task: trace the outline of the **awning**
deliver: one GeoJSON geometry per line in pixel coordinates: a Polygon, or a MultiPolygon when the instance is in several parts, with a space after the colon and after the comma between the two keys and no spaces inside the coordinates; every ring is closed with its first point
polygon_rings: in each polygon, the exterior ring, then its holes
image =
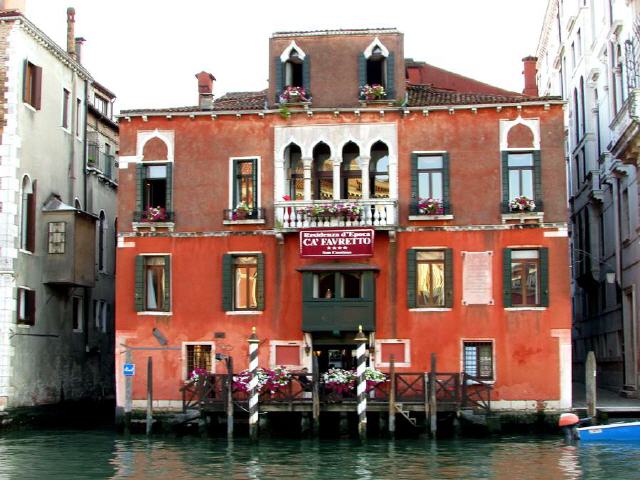
{"type": "Polygon", "coordinates": [[[300,272],[311,271],[379,271],[380,267],[376,265],[356,263],[323,263],[319,264],[311,264],[300,266],[296,270],[300,272]]]}

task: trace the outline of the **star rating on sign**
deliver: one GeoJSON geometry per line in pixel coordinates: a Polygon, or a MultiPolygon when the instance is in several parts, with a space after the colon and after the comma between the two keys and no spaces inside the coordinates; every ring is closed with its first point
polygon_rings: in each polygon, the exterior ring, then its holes
{"type": "Polygon", "coordinates": [[[347,250],[348,248],[345,246],[330,246],[329,245],[328,250],[333,251],[347,250]]]}

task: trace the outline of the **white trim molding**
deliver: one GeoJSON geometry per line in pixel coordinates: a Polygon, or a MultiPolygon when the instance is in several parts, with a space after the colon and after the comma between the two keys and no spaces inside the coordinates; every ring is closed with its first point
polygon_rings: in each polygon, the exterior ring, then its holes
{"type": "Polygon", "coordinates": [[[284,366],[291,369],[300,370],[305,367],[303,359],[303,353],[304,341],[287,341],[271,340],[269,346],[269,367],[274,368],[278,366],[284,366]],[[276,349],[280,346],[298,347],[299,351],[298,364],[276,364],[277,357],[276,349]]]}
{"type": "Polygon", "coordinates": [[[291,51],[295,49],[298,53],[299,59],[303,61],[307,54],[298,46],[293,39],[290,44],[284,49],[280,57],[281,62],[284,63],[289,60],[290,55],[291,51]]]}
{"type": "Polygon", "coordinates": [[[377,36],[376,36],[372,42],[366,48],[363,53],[364,57],[368,59],[372,56],[373,49],[377,46],[381,49],[382,56],[387,57],[389,56],[389,51],[382,43],[377,36]]]}
{"type": "Polygon", "coordinates": [[[523,119],[520,115],[514,120],[500,119],[500,151],[521,151],[540,150],[540,122],[539,118],[523,119]],[[508,136],[510,129],[517,125],[523,125],[530,129],[533,135],[533,145],[529,148],[524,149],[520,148],[510,149],[508,145],[508,136]]]}
{"type": "Polygon", "coordinates": [[[399,344],[404,345],[404,362],[395,362],[395,367],[411,367],[410,345],[411,343],[410,339],[375,339],[375,359],[376,367],[390,367],[390,362],[382,362],[382,344],[399,344]]]}
{"type": "Polygon", "coordinates": [[[560,385],[560,394],[559,407],[562,409],[570,409],[572,406],[572,354],[571,333],[571,329],[551,329],[551,337],[558,338],[559,358],[559,365],[558,365],[560,385]]]}
{"type": "MultiPolygon", "coordinates": [[[[172,130],[160,130],[156,129],[152,131],[137,131],[136,152],[136,156],[139,163],[144,159],[143,154],[144,147],[148,141],[153,139],[158,138],[166,144],[167,148],[167,158],[159,160],[165,160],[170,162],[174,162],[175,140],[175,132],[172,130]]],[[[123,158],[122,156],[118,158],[121,162],[123,158]]],[[[123,157],[127,159],[131,157],[123,157]]]]}
{"type": "Polygon", "coordinates": [[[215,350],[215,342],[211,341],[186,341],[181,343],[181,371],[183,380],[188,380],[188,374],[187,367],[188,365],[187,348],[188,345],[206,345],[211,346],[211,369],[214,374],[216,369],[215,350]]]}

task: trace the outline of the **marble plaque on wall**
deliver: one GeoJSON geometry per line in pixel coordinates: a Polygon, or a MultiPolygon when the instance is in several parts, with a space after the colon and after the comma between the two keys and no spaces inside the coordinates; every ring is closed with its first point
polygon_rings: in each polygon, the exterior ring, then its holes
{"type": "Polygon", "coordinates": [[[463,305],[494,305],[492,290],[492,251],[485,251],[483,252],[462,252],[463,260],[463,295],[462,301],[463,305]]]}

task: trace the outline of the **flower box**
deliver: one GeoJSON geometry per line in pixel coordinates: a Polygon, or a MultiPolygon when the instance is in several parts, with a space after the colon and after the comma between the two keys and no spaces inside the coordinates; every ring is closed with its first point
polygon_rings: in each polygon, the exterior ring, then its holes
{"type": "Polygon", "coordinates": [[[532,212],[536,209],[536,205],[534,201],[525,196],[518,196],[509,202],[509,207],[510,211],[515,213],[532,212]]]}
{"type": "Polygon", "coordinates": [[[279,96],[280,103],[287,104],[301,103],[311,101],[304,88],[297,86],[287,86],[282,92],[279,96]]]}
{"type": "MultiPolygon", "coordinates": [[[[274,394],[286,388],[289,384],[291,380],[291,376],[285,367],[276,367],[274,370],[268,369],[258,368],[256,372],[258,381],[257,383],[258,393],[261,394],[268,392],[274,394]]],[[[250,393],[249,387],[249,383],[251,379],[251,371],[245,370],[234,376],[233,383],[233,387],[238,390],[246,393],[250,393]]]]}
{"type": "Polygon", "coordinates": [[[166,221],[168,217],[167,213],[165,208],[159,206],[157,207],[149,207],[144,211],[142,212],[141,221],[146,222],[159,222],[166,221]]]}
{"type": "Polygon", "coordinates": [[[360,99],[371,101],[372,100],[383,100],[386,98],[387,94],[383,86],[378,84],[374,84],[370,85],[366,84],[360,88],[360,99]]]}
{"type": "Polygon", "coordinates": [[[429,198],[421,198],[418,200],[417,207],[418,213],[421,215],[444,215],[444,208],[441,201],[437,199],[429,198]]]}

